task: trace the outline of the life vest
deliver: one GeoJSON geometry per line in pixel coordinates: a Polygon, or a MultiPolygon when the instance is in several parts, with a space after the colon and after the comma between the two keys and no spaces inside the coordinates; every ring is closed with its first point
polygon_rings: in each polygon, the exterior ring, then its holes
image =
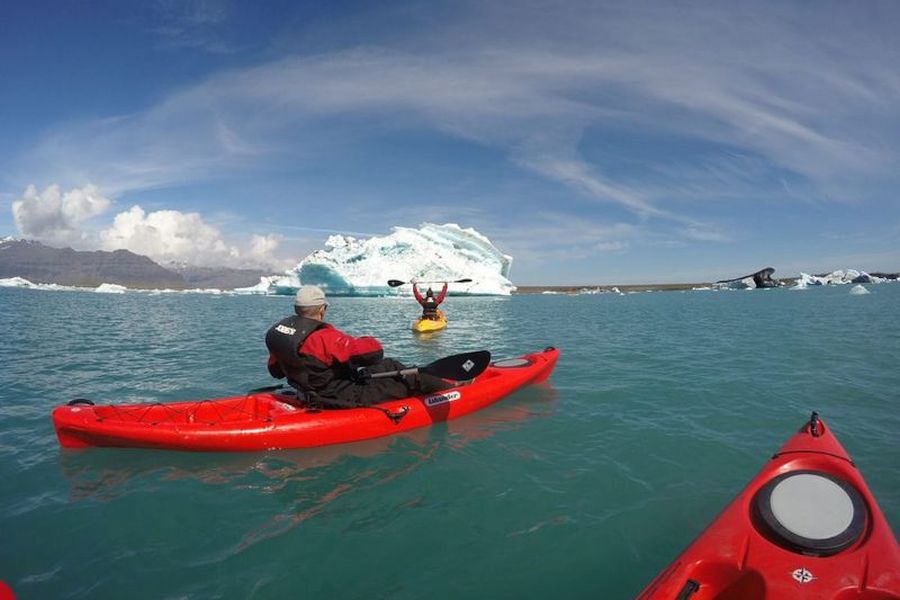
{"type": "Polygon", "coordinates": [[[433,297],[429,296],[430,297],[426,297],[422,304],[423,310],[423,316],[432,319],[438,319],[438,304],[433,297]]]}
{"type": "Polygon", "coordinates": [[[270,328],[267,332],[265,342],[269,351],[275,358],[290,383],[304,390],[309,390],[308,374],[305,361],[299,353],[299,349],[305,340],[315,331],[324,326],[324,322],[295,315],[281,320],[270,328]]]}

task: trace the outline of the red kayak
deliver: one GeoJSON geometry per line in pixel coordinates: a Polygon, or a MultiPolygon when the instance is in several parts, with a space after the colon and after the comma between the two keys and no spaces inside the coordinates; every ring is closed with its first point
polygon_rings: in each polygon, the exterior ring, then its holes
{"type": "Polygon", "coordinates": [[[754,479],[675,561],[663,570],[642,592],[639,599],[695,600],[712,599],[794,599],[883,600],[900,598],[900,549],[889,526],[852,460],[815,412],[808,423],[773,456],[754,479]]]}
{"type": "Polygon", "coordinates": [[[544,381],[555,367],[559,352],[552,347],[543,351],[492,363],[470,383],[431,395],[381,403],[376,406],[341,409],[322,409],[306,405],[291,391],[255,393],[229,398],[188,402],[98,406],[78,401],[53,409],[52,419],[61,447],[78,448],[101,446],[150,448],[195,451],[254,451],[322,446],[381,437],[456,418],[486,407],[526,385],[544,381]]]}

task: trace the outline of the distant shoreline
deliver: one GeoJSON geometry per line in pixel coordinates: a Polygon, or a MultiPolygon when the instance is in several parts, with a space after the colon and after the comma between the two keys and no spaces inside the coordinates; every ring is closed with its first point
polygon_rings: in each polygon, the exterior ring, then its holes
{"type": "MultiPolygon", "coordinates": [[[[641,284],[599,285],[567,285],[545,286],[531,286],[519,285],[513,295],[528,295],[548,293],[561,294],[576,294],[595,290],[599,293],[611,293],[617,288],[621,293],[659,291],[688,291],[700,288],[712,288],[714,284],[710,282],[700,282],[696,283],[675,283],[641,284]]],[[[793,286],[798,278],[784,278],[779,280],[783,286],[793,286]]]]}

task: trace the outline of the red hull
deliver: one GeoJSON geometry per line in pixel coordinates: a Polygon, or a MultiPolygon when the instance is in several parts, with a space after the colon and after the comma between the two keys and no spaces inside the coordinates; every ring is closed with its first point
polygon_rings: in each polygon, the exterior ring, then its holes
{"type": "MultiPolygon", "coordinates": [[[[882,600],[900,597],[900,549],[889,526],[864,481],[844,449],[822,422],[818,420],[816,436],[808,423],[775,454],[751,482],[675,561],[663,570],[641,593],[640,599],[702,600],[711,598],[730,599],[791,599],[882,600]],[[773,532],[759,507],[770,501],[772,491],[780,481],[809,475],[837,483],[833,488],[850,489],[847,498],[854,498],[853,524],[846,531],[858,528],[859,536],[845,535],[844,548],[833,547],[826,551],[803,550],[773,532]]],[[[789,512],[801,519],[823,510],[816,502],[800,506],[787,506],[789,512]]]]}
{"type": "Polygon", "coordinates": [[[396,413],[408,407],[408,411],[396,424],[381,411],[369,408],[314,410],[296,406],[296,397],[279,393],[255,394],[214,400],[161,404],[95,406],[59,406],[52,411],[52,420],[61,446],[68,448],[104,447],[133,447],[196,451],[254,451],[322,446],[382,437],[456,418],[483,408],[526,385],[542,381],[549,376],[558,358],[558,350],[550,348],[541,352],[525,355],[522,366],[507,366],[514,361],[493,364],[470,384],[425,397],[415,397],[383,403],[378,406],[396,413]]]}

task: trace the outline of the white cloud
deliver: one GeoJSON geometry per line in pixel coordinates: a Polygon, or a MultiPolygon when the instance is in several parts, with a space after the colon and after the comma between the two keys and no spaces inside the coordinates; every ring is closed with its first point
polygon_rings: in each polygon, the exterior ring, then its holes
{"type": "Polygon", "coordinates": [[[99,233],[102,248],[109,250],[124,248],[136,253],[146,255],[158,261],[182,261],[202,266],[221,265],[234,262],[241,255],[238,250],[224,241],[218,229],[204,222],[199,213],[184,213],[173,210],[162,210],[146,213],[140,206],[136,205],[116,215],[111,226],[99,233]]]}
{"type": "Polygon", "coordinates": [[[178,261],[200,266],[223,266],[268,269],[283,269],[297,261],[278,258],[277,252],[283,237],[277,234],[255,235],[246,243],[228,240],[217,227],[207,223],[199,213],[187,213],[175,210],[158,210],[147,213],[138,204],[115,215],[110,226],[99,231],[88,222],[103,214],[112,204],[93,184],[63,192],[55,183],[39,193],[34,185],[29,185],[20,198],[12,203],[13,216],[20,234],[24,237],[41,241],[53,246],[70,246],[80,249],[129,250],[161,262],[178,261]]]}
{"type": "Polygon", "coordinates": [[[81,227],[84,222],[104,212],[110,205],[110,200],[102,195],[96,186],[89,185],[62,193],[58,185],[51,185],[39,193],[34,185],[29,185],[20,199],[12,202],[12,211],[17,228],[24,236],[53,244],[83,246],[88,243],[88,233],[81,227]]]}
{"type": "Polygon", "coordinates": [[[282,238],[278,234],[254,235],[246,247],[227,241],[219,229],[205,221],[199,213],[186,213],[175,210],[160,210],[147,213],[138,204],[116,215],[111,226],[99,233],[102,248],[109,250],[123,248],[139,254],[143,254],[163,263],[174,261],[200,266],[224,266],[267,269],[284,267],[286,261],[275,256],[282,238]]]}
{"type": "MultiPolygon", "coordinates": [[[[249,250],[246,254],[245,265],[257,267],[270,267],[280,263],[274,256],[284,238],[278,234],[269,234],[264,236],[258,235],[253,235],[251,239],[249,250]]],[[[284,264],[285,269],[290,265],[284,264]]]]}
{"type": "Polygon", "coordinates": [[[504,227],[501,223],[495,223],[492,229],[497,231],[489,236],[502,250],[514,256],[517,267],[527,264],[534,267],[553,263],[588,259],[598,254],[615,254],[628,251],[634,241],[647,235],[642,227],[623,223],[606,224],[560,212],[540,211],[524,219],[522,224],[515,228],[504,227]]]}

